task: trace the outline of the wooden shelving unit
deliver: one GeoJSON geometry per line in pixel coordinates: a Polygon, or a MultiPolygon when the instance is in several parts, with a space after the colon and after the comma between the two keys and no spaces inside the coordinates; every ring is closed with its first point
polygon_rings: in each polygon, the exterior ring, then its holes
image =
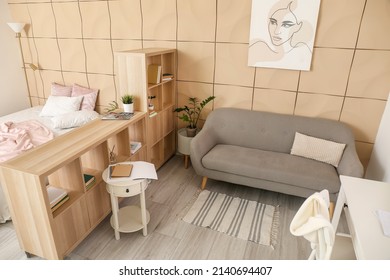
{"type": "Polygon", "coordinates": [[[150,113],[148,108],[149,96],[156,96],[152,99],[155,115],[147,117],[147,129],[146,133],[147,137],[146,141],[147,145],[147,157],[148,161],[154,164],[158,170],[175,152],[176,130],[173,111],[176,103],[176,49],[152,48],[144,49],[125,51],[115,53],[116,69],[116,76],[118,80],[119,90],[121,95],[129,93],[135,96],[135,101],[134,108],[137,110],[150,113]],[[166,73],[173,74],[173,78],[166,81],[162,80],[156,84],[148,82],[148,67],[153,64],[161,65],[161,76],[166,73]]]}
{"type": "Polygon", "coordinates": [[[146,160],[147,142],[146,134],[147,114],[143,112],[136,112],[133,118],[129,120],[95,120],[84,126],[76,129],[8,161],[0,165],[0,178],[10,205],[13,222],[21,248],[28,253],[48,259],[62,259],[68,254],[111,212],[110,200],[102,174],[109,164],[109,151],[115,144],[115,150],[120,160],[146,160]],[[70,199],[53,212],[48,199],[47,188],[47,183],[66,190],[70,199]],[[83,173],[87,173],[95,176],[95,184],[87,190],[83,178],[83,173]],[[142,143],[142,147],[133,156],[130,151],[130,141],[138,141],[142,143]]]}

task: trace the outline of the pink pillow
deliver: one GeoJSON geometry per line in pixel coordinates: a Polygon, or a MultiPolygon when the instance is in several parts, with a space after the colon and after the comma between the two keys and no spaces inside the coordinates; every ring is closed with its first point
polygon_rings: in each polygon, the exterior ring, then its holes
{"type": "Polygon", "coordinates": [[[80,86],[81,85],[73,84],[71,95],[73,97],[80,96],[84,96],[81,106],[80,110],[93,110],[95,109],[96,99],[97,101],[98,90],[96,89],[92,89],[80,86]]]}
{"type": "Polygon", "coordinates": [[[51,95],[56,96],[62,96],[71,97],[72,90],[72,86],[65,86],[58,84],[54,82],[51,85],[51,95]]]}

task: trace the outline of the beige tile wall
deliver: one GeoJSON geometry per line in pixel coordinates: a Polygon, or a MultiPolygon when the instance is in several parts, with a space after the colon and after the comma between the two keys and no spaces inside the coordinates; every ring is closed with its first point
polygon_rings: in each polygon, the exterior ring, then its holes
{"type": "Polygon", "coordinates": [[[386,0],[322,0],[313,56],[312,68],[310,72],[247,67],[247,52],[251,11],[251,0],[51,0],[8,0],[14,20],[29,23],[21,38],[26,62],[40,63],[41,71],[27,70],[31,93],[34,104],[43,104],[49,95],[51,82],[66,84],[78,83],[82,85],[100,89],[98,101],[98,110],[102,110],[107,103],[119,97],[115,82],[114,51],[158,46],[178,49],[177,75],[178,105],[184,104],[189,96],[196,96],[202,99],[210,95],[217,96],[213,104],[208,105],[202,116],[204,120],[208,113],[215,108],[228,106],[333,119],[348,123],[355,132],[359,155],[365,165],[368,160],[390,88],[390,2],[386,0]]]}

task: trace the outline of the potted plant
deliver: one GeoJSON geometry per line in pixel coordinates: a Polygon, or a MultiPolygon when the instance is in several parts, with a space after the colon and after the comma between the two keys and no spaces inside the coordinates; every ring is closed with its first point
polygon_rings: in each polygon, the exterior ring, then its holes
{"type": "Polygon", "coordinates": [[[118,110],[119,108],[119,104],[115,101],[111,101],[113,102],[110,102],[108,106],[105,108],[105,112],[108,113],[114,112],[118,110]]]}
{"type": "Polygon", "coordinates": [[[122,100],[124,112],[131,113],[135,112],[134,111],[133,106],[133,101],[134,99],[133,95],[127,94],[126,94],[121,97],[121,102],[122,100]]]}
{"type": "Polygon", "coordinates": [[[194,137],[196,133],[197,127],[198,129],[197,124],[199,120],[201,112],[206,105],[216,97],[214,96],[210,96],[201,101],[196,97],[189,97],[188,102],[189,100],[189,106],[185,105],[184,107],[179,107],[173,110],[175,111],[173,112],[182,113],[182,115],[178,115],[178,118],[185,122],[189,122],[186,128],[188,137],[194,137]]]}
{"type": "Polygon", "coordinates": [[[148,96],[149,101],[148,105],[148,109],[151,111],[155,110],[154,109],[154,105],[152,101],[155,97],[156,99],[156,96],[148,96]]]}

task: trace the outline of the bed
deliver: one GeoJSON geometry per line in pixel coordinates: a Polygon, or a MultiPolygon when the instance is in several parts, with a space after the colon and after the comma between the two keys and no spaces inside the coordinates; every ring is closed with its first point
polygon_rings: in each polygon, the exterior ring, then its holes
{"type": "MultiPolygon", "coordinates": [[[[84,125],[90,121],[99,117],[99,115],[95,110],[96,101],[99,90],[85,87],[75,84],[68,86],[52,83],[51,86],[51,93],[44,106],[36,106],[14,113],[0,117],[0,164],[5,161],[39,145],[66,133],[77,127],[84,125]]],[[[0,223],[4,223],[11,219],[9,208],[0,181],[0,223]]]]}

